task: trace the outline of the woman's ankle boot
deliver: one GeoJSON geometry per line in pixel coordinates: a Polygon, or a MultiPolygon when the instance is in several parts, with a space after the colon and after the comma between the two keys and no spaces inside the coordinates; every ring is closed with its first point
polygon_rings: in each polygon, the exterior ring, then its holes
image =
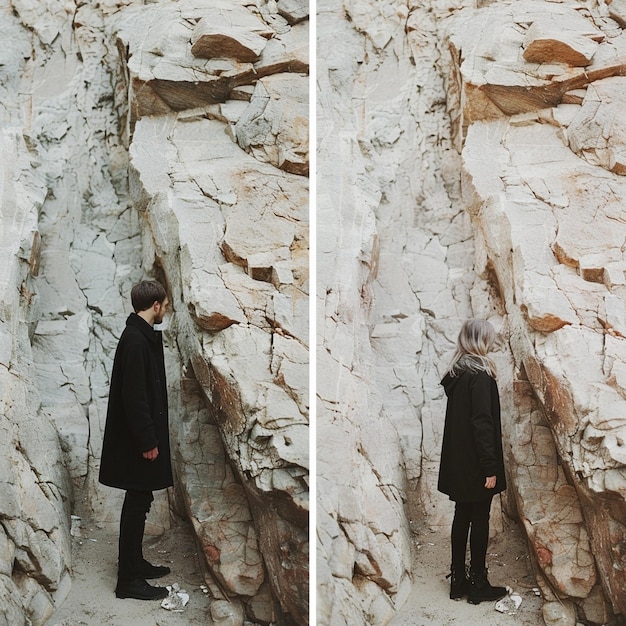
{"type": "Polygon", "coordinates": [[[506,587],[494,587],[489,583],[487,575],[487,569],[483,569],[478,571],[470,571],[468,599],[468,602],[476,605],[483,601],[496,601],[506,596],[507,592],[506,587]]]}
{"type": "Polygon", "coordinates": [[[463,597],[468,594],[469,588],[469,580],[467,579],[465,567],[459,568],[451,567],[451,573],[446,577],[451,579],[450,590],[450,599],[455,600],[461,599],[463,597]]]}

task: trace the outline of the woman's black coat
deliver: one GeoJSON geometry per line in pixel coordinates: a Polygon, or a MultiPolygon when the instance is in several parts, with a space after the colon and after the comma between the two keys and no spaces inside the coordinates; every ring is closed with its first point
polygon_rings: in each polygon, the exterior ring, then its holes
{"type": "Polygon", "coordinates": [[[506,488],[502,443],[499,395],[496,381],[484,371],[472,372],[465,369],[453,377],[447,374],[442,381],[448,399],[446,412],[438,486],[438,490],[448,495],[451,500],[458,502],[473,502],[485,500],[506,488]],[[484,488],[486,478],[495,475],[497,479],[495,489],[484,488]]]}
{"type": "Polygon", "coordinates": [[[164,358],[161,331],[155,331],[151,325],[138,315],[133,313],[128,318],[116,351],[113,366],[99,477],[101,484],[126,490],[152,491],[168,487],[173,484],[172,476],[168,424],[168,413],[164,358]],[[159,456],[152,461],[143,458],[142,453],[158,446],[159,456]]]}

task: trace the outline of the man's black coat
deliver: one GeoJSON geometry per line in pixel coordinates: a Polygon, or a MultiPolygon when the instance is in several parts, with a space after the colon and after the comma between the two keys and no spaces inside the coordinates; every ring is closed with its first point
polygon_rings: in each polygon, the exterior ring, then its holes
{"type": "Polygon", "coordinates": [[[160,331],[155,331],[149,323],[133,312],[128,318],[116,351],[111,378],[110,390],[100,469],[99,480],[102,484],[126,490],[154,491],[173,485],[170,454],[167,395],[162,337],[160,331]],[[143,458],[142,453],[158,446],[159,456],[152,461],[143,458]]]}
{"type": "Polygon", "coordinates": [[[438,490],[448,495],[451,500],[458,502],[473,502],[485,500],[506,489],[506,483],[503,457],[499,395],[496,381],[484,371],[473,372],[467,370],[458,373],[453,377],[447,374],[442,381],[448,399],[446,412],[438,486],[438,490]],[[495,489],[484,488],[486,477],[497,476],[495,489]]]}

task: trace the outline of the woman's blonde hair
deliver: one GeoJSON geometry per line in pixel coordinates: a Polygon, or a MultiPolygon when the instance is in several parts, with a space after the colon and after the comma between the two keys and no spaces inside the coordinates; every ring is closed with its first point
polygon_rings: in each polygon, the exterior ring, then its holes
{"type": "Polygon", "coordinates": [[[460,330],[455,351],[447,371],[453,377],[458,375],[463,371],[468,370],[473,372],[484,371],[496,379],[496,370],[495,363],[488,356],[497,338],[496,332],[492,324],[485,320],[477,319],[470,319],[465,321],[460,330]]]}

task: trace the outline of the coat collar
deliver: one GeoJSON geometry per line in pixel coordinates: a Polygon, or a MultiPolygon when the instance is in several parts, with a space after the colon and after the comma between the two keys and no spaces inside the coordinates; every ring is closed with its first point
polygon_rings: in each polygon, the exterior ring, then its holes
{"type": "Polygon", "coordinates": [[[126,326],[132,326],[141,331],[144,336],[151,341],[155,342],[159,342],[161,335],[161,331],[157,331],[147,322],[141,317],[135,313],[131,313],[126,321],[126,326]]]}

